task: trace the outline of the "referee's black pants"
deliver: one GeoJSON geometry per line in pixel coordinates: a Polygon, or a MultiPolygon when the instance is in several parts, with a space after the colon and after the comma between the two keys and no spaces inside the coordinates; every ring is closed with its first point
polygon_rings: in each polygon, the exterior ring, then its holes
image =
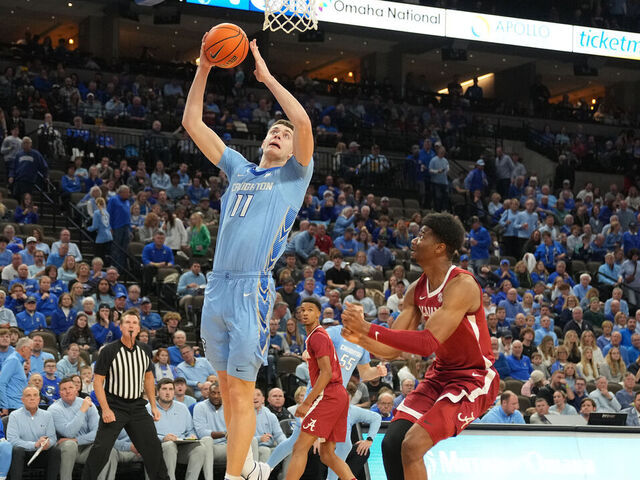
{"type": "Polygon", "coordinates": [[[146,409],[146,400],[140,399],[130,402],[120,400],[109,397],[109,405],[116,418],[114,422],[104,423],[101,417],[94,442],[84,467],[82,480],[96,480],[107,462],[112,448],[123,427],[129,436],[131,441],[143,458],[146,471],[150,480],[168,480],[169,478],[163,457],[161,444],[159,440],[153,419],[146,409]]]}

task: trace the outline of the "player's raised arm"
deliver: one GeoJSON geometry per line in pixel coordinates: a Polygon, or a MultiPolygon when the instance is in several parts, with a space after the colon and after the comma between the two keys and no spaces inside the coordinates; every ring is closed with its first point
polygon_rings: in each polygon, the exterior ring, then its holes
{"type": "Polygon", "coordinates": [[[470,295],[470,292],[478,291],[478,287],[474,279],[467,275],[454,278],[445,288],[443,292],[444,301],[441,308],[431,315],[423,331],[389,329],[361,321],[354,316],[349,317],[345,325],[351,332],[362,335],[399,350],[424,356],[428,356],[434,353],[440,345],[451,336],[467,313],[478,309],[480,305],[480,295],[470,295]]]}
{"type": "Polygon", "coordinates": [[[204,47],[207,34],[204,34],[202,41],[200,55],[200,61],[192,84],[188,94],[183,115],[182,124],[194,142],[205,156],[215,165],[218,164],[226,147],[224,143],[215,132],[211,129],[202,121],[203,111],[203,99],[206,87],[207,78],[213,65],[204,51],[204,47]]]}
{"type": "MultiPolygon", "coordinates": [[[[352,322],[364,322],[364,314],[361,306],[351,305],[347,303],[346,308],[341,317],[343,321],[344,326],[342,334],[346,339],[361,346],[371,353],[378,357],[388,360],[393,360],[401,355],[402,350],[387,345],[368,337],[366,333],[360,333],[352,331],[348,326],[352,322]]],[[[416,281],[410,286],[405,295],[403,311],[393,323],[391,328],[395,330],[415,330],[419,326],[421,319],[421,313],[414,304],[413,300],[414,296],[416,281]]]]}
{"type": "Polygon", "coordinates": [[[301,165],[306,166],[310,163],[313,153],[314,147],[314,140],[311,122],[306,112],[303,107],[292,94],[288,91],[271,75],[266,64],[259,51],[255,38],[250,44],[250,48],[254,57],[256,67],[254,72],[256,79],[264,84],[274,96],[286,115],[288,119],[294,126],[294,140],[293,153],[296,159],[301,165]]]}

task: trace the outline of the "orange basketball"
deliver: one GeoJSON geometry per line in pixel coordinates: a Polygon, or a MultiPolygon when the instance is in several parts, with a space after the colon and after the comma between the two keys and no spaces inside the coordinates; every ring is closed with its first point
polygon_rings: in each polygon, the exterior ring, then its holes
{"type": "Polygon", "coordinates": [[[249,43],[245,33],[239,26],[229,23],[223,23],[213,27],[207,35],[204,48],[205,54],[209,56],[214,65],[221,68],[231,68],[240,64],[245,58],[249,49],[249,43]]]}

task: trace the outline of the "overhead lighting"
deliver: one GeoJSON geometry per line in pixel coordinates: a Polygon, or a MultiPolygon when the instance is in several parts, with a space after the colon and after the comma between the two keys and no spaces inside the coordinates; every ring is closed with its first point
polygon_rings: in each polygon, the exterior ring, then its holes
{"type": "Polygon", "coordinates": [[[75,42],[73,38],[69,38],[68,43],[71,45],[73,45],[75,42]]]}
{"type": "Polygon", "coordinates": [[[338,79],[337,77],[333,77],[333,81],[334,83],[338,83],[338,79]]]}
{"type": "MultiPolygon", "coordinates": [[[[478,82],[480,82],[484,80],[494,76],[494,73],[489,73],[478,77],[478,82]]],[[[473,79],[470,79],[465,81],[460,84],[463,88],[471,86],[473,83],[473,79]]],[[[448,88],[445,88],[440,90],[436,93],[441,94],[448,94],[448,88]]]]}
{"type": "Polygon", "coordinates": [[[353,78],[354,75],[352,71],[349,71],[348,73],[348,77],[353,78]]]}
{"type": "Polygon", "coordinates": [[[594,98],[593,97],[591,103],[594,104],[596,104],[596,99],[594,98]]]}
{"type": "Polygon", "coordinates": [[[67,5],[68,7],[72,7],[73,5],[73,3],[72,2],[68,2],[67,5]]]}

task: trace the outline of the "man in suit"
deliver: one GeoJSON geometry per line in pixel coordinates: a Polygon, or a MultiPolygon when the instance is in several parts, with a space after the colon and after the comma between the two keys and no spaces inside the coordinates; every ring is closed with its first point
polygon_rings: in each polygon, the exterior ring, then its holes
{"type": "Polygon", "coordinates": [[[632,404],[629,408],[621,410],[621,413],[626,413],[627,415],[626,425],[640,427],[640,391],[635,393],[634,400],[632,404]]]}

